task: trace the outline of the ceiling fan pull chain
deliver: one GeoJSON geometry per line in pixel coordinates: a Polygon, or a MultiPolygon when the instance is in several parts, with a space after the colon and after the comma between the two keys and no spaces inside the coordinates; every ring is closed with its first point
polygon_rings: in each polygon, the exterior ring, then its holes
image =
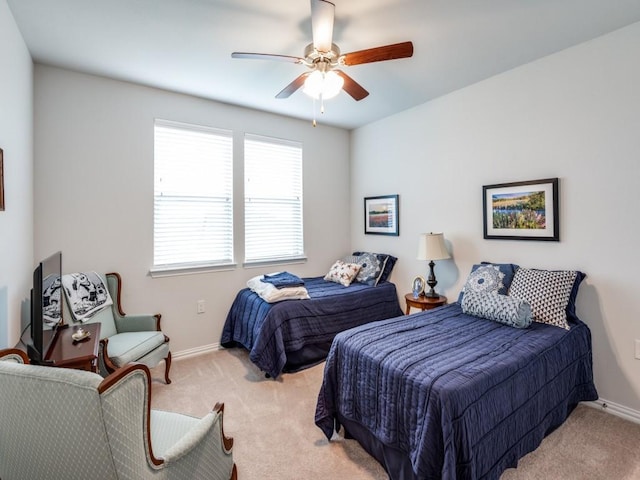
{"type": "Polygon", "coordinates": [[[316,117],[316,103],[315,98],[312,99],[313,103],[313,119],[312,123],[313,127],[315,127],[317,126],[316,117]]]}

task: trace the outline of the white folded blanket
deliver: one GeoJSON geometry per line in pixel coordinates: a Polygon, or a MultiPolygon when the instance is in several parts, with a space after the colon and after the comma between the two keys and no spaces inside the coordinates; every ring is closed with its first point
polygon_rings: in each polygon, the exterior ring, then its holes
{"type": "Polygon", "coordinates": [[[285,300],[296,299],[310,299],[307,289],[303,286],[293,287],[287,287],[278,289],[273,284],[261,281],[265,277],[261,275],[251,278],[247,283],[247,287],[259,295],[264,300],[269,303],[273,303],[285,300]]]}

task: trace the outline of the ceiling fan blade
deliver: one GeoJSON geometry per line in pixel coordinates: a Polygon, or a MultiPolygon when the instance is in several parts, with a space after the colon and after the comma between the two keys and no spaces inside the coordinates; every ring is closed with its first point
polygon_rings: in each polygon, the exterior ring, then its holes
{"type": "Polygon", "coordinates": [[[316,50],[320,52],[331,52],[332,42],[334,21],[335,5],[327,0],[311,0],[311,15],[312,25],[313,45],[316,50]]]}
{"type": "Polygon", "coordinates": [[[279,99],[287,98],[300,88],[304,83],[307,77],[311,72],[306,72],[301,74],[275,96],[279,99]]]}
{"type": "Polygon", "coordinates": [[[341,63],[348,66],[395,59],[411,57],[413,54],[413,45],[411,41],[362,50],[345,54],[341,58],[341,63]]]}
{"type": "Polygon", "coordinates": [[[363,99],[369,95],[369,92],[362,87],[362,86],[341,70],[332,70],[345,80],[342,89],[355,99],[354,100],[358,101],[363,99]]]}
{"type": "Polygon", "coordinates": [[[232,58],[251,59],[272,60],[293,63],[297,64],[302,63],[304,59],[298,57],[282,55],[270,54],[255,53],[243,52],[234,52],[231,54],[232,58]]]}

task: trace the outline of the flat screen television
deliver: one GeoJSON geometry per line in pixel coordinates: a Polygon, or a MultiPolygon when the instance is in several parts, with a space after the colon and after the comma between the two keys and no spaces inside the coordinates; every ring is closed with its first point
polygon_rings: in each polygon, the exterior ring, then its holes
{"type": "Polygon", "coordinates": [[[47,363],[46,359],[48,351],[54,341],[57,328],[63,324],[62,289],[62,255],[60,251],[40,261],[33,273],[33,287],[31,291],[31,320],[30,325],[31,341],[27,348],[27,352],[31,363],[47,363]]]}

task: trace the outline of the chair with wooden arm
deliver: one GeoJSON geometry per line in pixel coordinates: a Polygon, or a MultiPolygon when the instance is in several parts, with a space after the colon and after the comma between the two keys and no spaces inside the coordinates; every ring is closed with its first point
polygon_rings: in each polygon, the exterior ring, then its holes
{"type": "MultiPolygon", "coordinates": [[[[113,301],[112,305],[98,312],[84,323],[100,323],[100,348],[99,363],[101,375],[105,376],[132,362],[141,363],[152,369],[163,360],[165,361],[165,380],[167,384],[171,383],[169,372],[171,364],[171,354],[169,346],[169,339],[161,330],[160,324],[161,314],[128,315],[124,313],[121,302],[122,280],[120,274],[115,273],[98,274],[106,286],[113,301]]],[[[66,323],[74,324],[75,320],[70,308],[68,299],[65,294],[64,311],[64,318],[66,323]]]]}
{"type": "Polygon", "coordinates": [[[224,405],[218,404],[202,418],[151,409],[151,385],[149,369],[143,364],[130,364],[118,369],[106,378],[92,372],[27,364],[26,356],[19,350],[0,351],[0,479],[57,478],[68,480],[153,479],[191,479],[236,480],[237,474],[232,454],[233,440],[224,435],[223,426],[224,405]]]}

